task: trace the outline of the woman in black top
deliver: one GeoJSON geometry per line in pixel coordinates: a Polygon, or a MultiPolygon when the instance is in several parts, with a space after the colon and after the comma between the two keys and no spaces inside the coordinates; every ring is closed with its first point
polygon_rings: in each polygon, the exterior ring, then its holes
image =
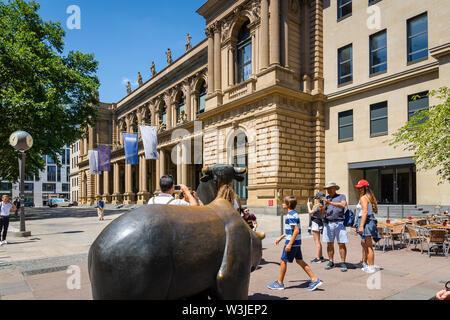
{"type": "Polygon", "coordinates": [[[311,209],[311,203],[308,198],[308,213],[310,214],[311,222],[311,228],[316,246],[316,258],[310,261],[313,263],[320,263],[325,262],[322,252],[322,244],[320,238],[320,234],[323,227],[323,223],[321,210],[323,206],[320,200],[323,197],[325,197],[325,193],[318,191],[314,197],[314,205],[311,209]]]}

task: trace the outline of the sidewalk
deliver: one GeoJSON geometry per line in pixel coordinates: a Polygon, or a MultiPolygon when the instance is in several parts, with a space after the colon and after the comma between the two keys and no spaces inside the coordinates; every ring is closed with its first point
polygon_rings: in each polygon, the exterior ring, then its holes
{"type": "MultiPolygon", "coordinates": [[[[285,282],[286,289],[282,291],[271,291],[265,286],[278,278],[282,245],[274,246],[275,239],[281,234],[281,217],[258,215],[258,230],[266,232],[266,237],[263,241],[263,259],[259,268],[251,274],[249,299],[318,299],[322,300],[333,299],[371,300],[376,299],[430,299],[435,293],[443,288],[446,281],[450,280],[450,260],[441,255],[430,258],[418,251],[411,251],[404,249],[384,252],[376,250],[376,264],[383,269],[369,280],[369,276],[354,266],[360,262],[361,250],[359,239],[356,235],[349,234],[348,259],[349,272],[343,273],[337,268],[328,271],[324,270],[325,264],[310,264],[313,271],[324,283],[316,292],[307,292],[307,276],[297,264],[289,264],[285,282]]],[[[62,210],[53,212],[56,217],[47,219],[33,219],[27,222],[27,229],[32,231],[31,239],[9,238],[10,245],[0,247],[0,299],[92,299],[90,284],[87,269],[87,253],[92,242],[105,226],[124,212],[107,211],[105,221],[99,222],[93,209],[78,209],[72,212],[62,210]],[[71,275],[67,273],[67,267],[73,265],[80,266],[80,289],[69,290],[66,283],[71,275]]],[[[312,238],[306,231],[308,220],[308,215],[301,215],[303,244],[302,249],[304,258],[307,263],[314,258],[315,246],[312,238]]],[[[12,227],[18,228],[18,222],[13,222],[12,227]]],[[[337,248],[335,258],[339,261],[337,248]]],[[[325,249],[323,256],[327,257],[325,249]]]]}

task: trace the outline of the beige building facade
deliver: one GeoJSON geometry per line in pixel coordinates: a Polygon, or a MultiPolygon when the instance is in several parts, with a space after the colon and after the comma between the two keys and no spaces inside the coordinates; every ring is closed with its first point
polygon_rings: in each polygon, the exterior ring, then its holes
{"type": "Polygon", "coordinates": [[[450,84],[450,6],[439,0],[402,2],[393,0],[374,1],[328,1],[324,8],[324,64],[326,104],[325,157],[326,179],[338,182],[342,188],[342,192],[348,195],[352,204],[357,203],[354,185],[359,179],[366,178],[372,185],[381,204],[414,204],[422,206],[450,205],[450,183],[439,184],[435,171],[419,171],[414,164],[412,153],[389,145],[386,141],[391,140],[392,134],[405,124],[414,112],[430,105],[441,103],[435,98],[425,96],[428,92],[450,84]],[[412,100],[414,95],[420,95],[420,99],[412,100]]]}
{"type": "MultiPolygon", "coordinates": [[[[337,1],[309,0],[240,0],[230,1],[208,0],[197,11],[206,21],[205,39],[194,47],[186,45],[186,53],[174,61],[168,52],[167,66],[158,72],[152,67],[151,78],[144,82],[139,74],[139,87],[132,91],[129,86],[123,100],[113,104],[100,103],[97,125],[89,129],[80,145],[79,175],[81,204],[94,204],[96,195],[102,195],[107,204],[144,204],[159,187],[159,178],[165,174],[172,174],[178,182],[197,188],[202,167],[225,163],[249,168],[245,181],[235,185],[235,190],[244,202],[257,213],[277,214],[281,212],[281,203],[284,196],[294,194],[302,205],[324,186],[326,180],[334,180],[340,183],[344,192],[348,194],[353,180],[364,176],[365,168],[359,168],[358,163],[410,158],[410,154],[392,148],[382,142],[387,136],[367,137],[367,125],[358,125],[369,121],[364,111],[370,104],[389,99],[389,135],[405,121],[408,95],[430,90],[444,84],[449,38],[445,33],[444,18],[448,18],[448,11],[436,9],[429,3],[402,7],[399,1],[383,0],[376,3],[384,13],[380,27],[388,30],[388,70],[374,75],[366,75],[369,69],[367,44],[372,31],[365,32],[367,1],[353,1],[352,14],[348,15],[347,1],[339,3],[340,11],[348,16],[336,19],[337,1]],[[402,46],[394,39],[402,39],[407,18],[428,11],[430,28],[428,59],[407,65],[396,51],[406,52],[406,45],[402,46]],[[125,165],[122,132],[140,133],[137,127],[142,124],[158,127],[158,160],[145,160],[141,139],[139,145],[139,165],[125,165]],[[95,150],[98,145],[112,145],[111,171],[96,175],[89,175],[88,150],[95,150]],[[354,46],[354,75],[351,83],[338,84],[337,50],[351,42],[354,46]],[[338,113],[354,109],[354,138],[345,142],[338,142],[338,113]],[[439,18],[435,24],[430,21],[436,14],[439,18]],[[399,6],[398,10],[386,9],[390,6],[399,6]]],[[[409,166],[408,176],[416,180],[416,201],[447,201],[449,186],[439,187],[433,173],[416,174],[409,166]]]]}

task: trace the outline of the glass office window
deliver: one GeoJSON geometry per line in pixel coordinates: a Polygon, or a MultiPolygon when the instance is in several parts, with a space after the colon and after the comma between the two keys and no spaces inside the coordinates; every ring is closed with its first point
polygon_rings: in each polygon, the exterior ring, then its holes
{"type": "Polygon", "coordinates": [[[351,15],[352,11],[352,0],[338,0],[338,19],[340,19],[349,15],[351,15]]]}
{"type": "Polygon", "coordinates": [[[385,30],[370,36],[370,74],[374,74],[382,71],[387,70],[387,39],[386,30],[385,30]]]}
{"type": "Polygon", "coordinates": [[[410,62],[427,57],[428,55],[428,34],[427,17],[427,13],[424,13],[407,21],[407,46],[408,62],[410,62]]]}
{"type": "Polygon", "coordinates": [[[370,106],[370,135],[388,134],[388,105],[387,101],[379,103],[370,106]]]}
{"type": "Polygon", "coordinates": [[[415,94],[408,96],[408,122],[416,113],[426,109],[429,107],[429,99],[428,92],[423,92],[415,94]]]}
{"type": "Polygon", "coordinates": [[[352,81],[352,45],[349,45],[342,48],[338,49],[338,83],[341,84],[352,81]]]}
{"type": "Polygon", "coordinates": [[[344,141],[353,139],[353,110],[347,110],[349,111],[342,112],[338,114],[338,125],[339,129],[338,137],[339,141],[344,141]]]}

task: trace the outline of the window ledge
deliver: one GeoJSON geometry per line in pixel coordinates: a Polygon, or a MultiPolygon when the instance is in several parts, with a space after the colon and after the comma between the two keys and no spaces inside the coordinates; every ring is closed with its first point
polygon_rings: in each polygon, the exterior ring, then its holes
{"type": "Polygon", "coordinates": [[[375,77],[383,74],[387,73],[387,69],[386,69],[382,71],[381,71],[371,74],[369,74],[369,78],[375,77]]]}
{"type": "Polygon", "coordinates": [[[429,57],[427,57],[429,56],[418,59],[408,62],[407,61],[407,66],[414,65],[414,64],[422,62],[428,60],[429,57]]]}
{"type": "Polygon", "coordinates": [[[388,132],[384,132],[382,133],[371,134],[370,137],[371,138],[373,138],[383,136],[387,136],[388,134],[388,132]]]}
{"type": "Polygon", "coordinates": [[[342,17],[337,19],[337,23],[341,22],[341,21],[346,19],[347,18],[351,17],[352,15],[352,13],[350,13],[342,17]]]}
{"type": "Polygon", "coordinates": [[[350,142],[354,140],[353,138],[348,138],[350,139],[346,139],[338,140],[338,143],[341,143],[350,142]]]}
{"type": "Polygon", "coordinates": [[[339,83],[337,87],[339,88],[344,87],[348,85],[349,85],[353,84],[353,80],[350,80],[352,81],[348,81],[340,84],[339,83]]]}

